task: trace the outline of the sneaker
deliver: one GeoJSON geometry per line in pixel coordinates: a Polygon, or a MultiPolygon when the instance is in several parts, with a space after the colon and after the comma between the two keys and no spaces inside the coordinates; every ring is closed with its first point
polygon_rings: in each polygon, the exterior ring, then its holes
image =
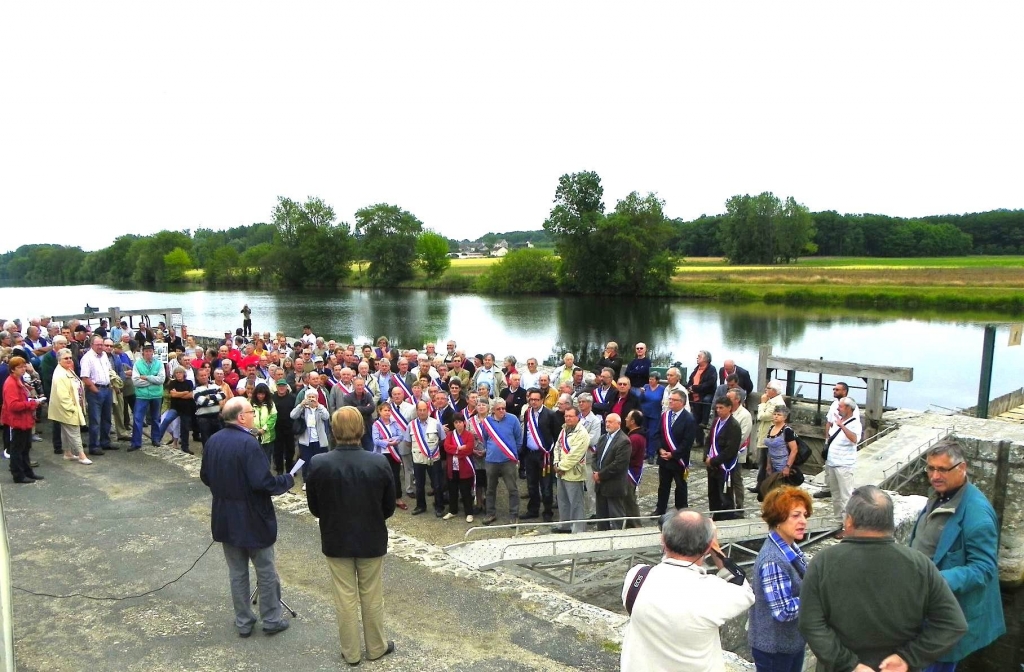
{"type": "Polygon", "coordinates": [[[445,520],[449,520],[453,518],[454,518],[454,514],[450,512],[443,515],[442,519],[445,520]]]}
{"type": "Polygon", "coordinates": [[[83,456],[83,458],[78,460],[79,463],[85,465],[89,465],[93,464],[93,461],[83,456]]]}
{"type": "Polygon", "coordinates": [[[43,440],[42,436],[38,434],[36,434],[32,436],[32,441],[35,442],[42,442],[43,440]]]}
{"type": "Polygon", "coordinates": [[[472,515],[467,515],[466,517],[466,521],[467,523],[471,523],[474,522],[474,516],[472,515]]]}
{"type": "Polygon", "coordinates": [[[307,488],[306,484],[303,484],[302,487],[302,492],[306,492],[307,488]]]}
{"type": "Polygon", "coordinates": [[[7,449],[6,448],[3,452],[3,459],[10,459],[10,457],[9,453],[7,449]]]}

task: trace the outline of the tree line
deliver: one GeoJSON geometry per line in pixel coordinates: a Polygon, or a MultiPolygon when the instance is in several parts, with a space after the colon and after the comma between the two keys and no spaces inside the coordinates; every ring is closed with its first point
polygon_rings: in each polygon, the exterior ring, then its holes
{"type": "MultiPolygon", "coordinates": [[[[654,193],[631,192],[607,212],[600,176],[589,170],[559,177],[551,210],[541,229],[482,235],[475,242],[491,245],[503,238],[512,247],[528,242],[540,248],[554,248],[555,256],[542,249],[514,250],[475,282],[480,291],[503,292],[529,287],[531,292],[562,291],[573,293],[656,295],[666,293],[677,261],[683,257],[723,257],[736,264],[784,264],[808,255],[890,257],[949,256],[973,254],[1024,254],[1024,209],[906,219],[874,214],[840,214],[834,211],[811,212],[792,197],[782,199],[770,193],[734,196],[726,201],[724,213],[687,221],[665,217],[664,202],[654,193]]],[[[37,284],[146,284],[183,281],[193,269],[202,269],[207,284],[329,287],[351,279],[354,271],[360,284],[395,286],[421,274],[429,279],[448,278],[449,254],[459,249],[459,242],[428,230],[414,214],[394,204],[375,204],[356,211],[353,223],[339,221],[333,208],[317,196],[300,201],[280,196],[267,222],[221,230],[163,231],[146,236],[125,233],[104,249],[92,252],[54,244],[28,244],[0,256],[0,280],[37,284]]]]}

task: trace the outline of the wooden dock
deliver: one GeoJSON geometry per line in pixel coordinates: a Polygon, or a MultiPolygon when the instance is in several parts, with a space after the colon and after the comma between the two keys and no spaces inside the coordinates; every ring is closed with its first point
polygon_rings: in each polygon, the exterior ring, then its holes
{"type": "Polygon", "coordinates": [[[1001,413],[992,419],[1016,424],[1024,424],[1024,405],[1021,405],[1001,413]]]}

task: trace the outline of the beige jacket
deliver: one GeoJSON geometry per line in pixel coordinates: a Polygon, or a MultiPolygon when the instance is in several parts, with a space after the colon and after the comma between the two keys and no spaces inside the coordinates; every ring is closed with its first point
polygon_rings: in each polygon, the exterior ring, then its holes
{"type": "Polygon", "coordinates": [[[552,453],[555,472],[558,477],[568,482],[581,482],[585,480],[585,476],[583,460],[588,455],[590,444],[590,436],[583,424],[579,423],[574,431],[570,432],[566,438],[570,448],[570,452],[566,454],[562,445],[562,435],[569,426],[565,426],[557,439],[552,453]],[[560,464],[565,470],[560,472],[560,464]]]}
{"type": "Polygon", "coordinates": [[[87,425],[84,404],[83,406],[84,396],[83,383],[74,372],[59,366],[54,371],[49,402],[48,418],[53,421],[78,427],[87,425]]]}

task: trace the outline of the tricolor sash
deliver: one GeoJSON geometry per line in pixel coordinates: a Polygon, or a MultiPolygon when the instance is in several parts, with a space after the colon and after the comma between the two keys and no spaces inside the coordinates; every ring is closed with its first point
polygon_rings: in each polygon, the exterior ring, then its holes
{"type": "Polygon", "coordinates": [[[458,413],[458,409],[453,398],[451,394],[448,395],[448,404],[451,408],[454,413],[458,413]]]}
{"type": "Polygon", "coordinates": [[[519,460],[517,455],[500,436],[494,426],[493,418],[489,418],[484,421],[483,426],[490,437],[509,460],[518,464],[519,460]]]}
{"type": "Polygon", "coordinates": [[[484,431],[478,418],[479,417],[475,415],[471,417],[469,422],[472,432],[479,441],[483,444],[484,438],[484,431]]]}
{"type": "Polygon", "coordinates": [[[400,377],[396,374],[392,374],[392,378],[394,382],[403,392],[407,398],[413,401],[414,404],[417,400],[413,400],[413,395],[411,389],[402,377],[400,377]]]}
{"type": "Polygon", "coordinates": [[[344,383],[339,379],[336,383],[337,386],[341,388],[344,394],[352,394],[354,387],[346,387],[344,383]]]}
{"type": "MultiPolygon", "coordinates": [[[[725,424],[721,419],[716,419],[714,431],[711,433],[708,456],[709,460],[718,457],[717,438],[725,424]]],[[[728,487],[730,473],[736,467],[738,460],[738,455],[730,465],[722,464],[721,468],[725,476],[726,487],[728,487]]]]}
{"type": "MultiPolygon", "coordinates": [[[[454,431],[453,433],[455,442],[458,450],[463,448],[465,444],[458,432],[454,431]]],[[[452,456],[452,469],[455,473],[459,471],[459,458],[458,454],[452,456]]]]}
{"type": "Polygon", "coordinates": [[[642,465],[635,469],[631,468],[627,468],[627,474],[630,481],[636,487],[638,487],[641,481],[642,477],[643,469],[642,465]]]}
{"type": "Polygon", "coordinates": [[[607,390],[602,391],[600,386],[594,389],[594,393],[600,403],[605,403],[607,395],[611,388],[607,390]]]}
{"type": "Polygon", "coordinates": [[[527,428],[541,452],[543,456],[542,463],[542,476],[547,476],[550,472],[550,451],[545,448],[540,436],[536,418],[537,412],[531,409],[527,413],[527,428]]]}
{"type": "Polygon", "coordinates": [[[422,454],[428,458],[432,463],[437,457],[437,448],[433,451],[430,450],[423,423],[417,419],[412,422],[413,428],[412,434],[415,441],[419,447],[422,454]]]}
{"type": "Polygon", "coordinates": [[[389,402],[392,412],[392,417],[401,430],[404,432],[408,430],[408,424],[401,412],[400,407],[392,402],[389,402]]]}
{"type": "MultiPolygon", "coordinates": [[[[675,453],[678,449],[671,432],[671,428],[672,424],[669,422],[669,418],[673,411],[666,411],[662,416],[662,435],[671,452],[675,453]]],[[[678,460],[680,466],[687,468],[687,462],[681,456],[678,460]]]]}
{"type": "MultiPolygon", "coordinates": [[[[378,419],[373,425],[377,428],[379,433],[383,438],[388,439],[392,438],[392,435],[387,426],[382,419],[378,419]]],[[[396,448],[393,444],[387,444],[386,449],[393,460],[397,463],[401,464],[401,458],[396,448]]]]}

